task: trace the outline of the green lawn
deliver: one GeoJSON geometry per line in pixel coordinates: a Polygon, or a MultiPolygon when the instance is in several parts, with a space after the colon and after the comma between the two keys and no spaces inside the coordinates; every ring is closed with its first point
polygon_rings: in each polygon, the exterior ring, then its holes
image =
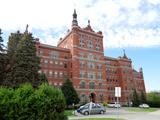
{"type": "Polygon", "coordinates": [[[133,108],[129,107],[131,108],[125,108],[126,111],[133,112],[154,112],[158,110],[158,108],[137,108],[131,107],[133,108]]]}
{"type": "Polygon", "coordinates": [[[73,112],[75,110],[65,110],[64,114],[68,116],[70,116],[74,115],[73,112]]]}
{"type": "Polygon", "coordinates": [[[87,118],[83,119],[77,119],[80,120],[125,120],[123,119],[111,118],[87,118]]]}

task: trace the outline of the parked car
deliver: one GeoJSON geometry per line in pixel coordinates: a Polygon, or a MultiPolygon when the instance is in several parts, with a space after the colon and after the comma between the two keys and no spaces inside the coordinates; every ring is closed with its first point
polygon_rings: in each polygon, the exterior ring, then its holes
{"type": "Polygon", "coordinates": [[[85,115],[94,114],[104,114],[106,112],[106,108],[102,105],[97,103],[88,103],[86,104],[82,106],[81,105],[79,109],[77,109],[77,113],[78,112],[85,115]]]}
{"type": "Polygon", "coordinates": [[[109,102],[108,107],[113,108],[118,108],[116,107],[120,108],[122,106],[118,103],[110,103],[109,102]]]}
{"type": "Polygon", "coordinates": [[[149,105],[147,104],[140,104],[139,107],[142,108],[149,108],[149,105]]]}

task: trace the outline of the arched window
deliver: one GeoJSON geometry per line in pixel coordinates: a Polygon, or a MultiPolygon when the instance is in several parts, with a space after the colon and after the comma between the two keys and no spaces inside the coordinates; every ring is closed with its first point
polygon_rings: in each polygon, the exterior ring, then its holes
{"type": "Polygon", "coordinates": [[[103,94],[99,94],[99,101],[102,103],[104,101],[104,97],[103,94]]]}
{"type": "Polygon", "coordinates": [[[90,82],[89,85],[90,90],[91,89],[95,89],[95,83],[94,82],[90,82]]]}
{"type": "Polygon", "coordinates": [[[82,103],[87,103],[88,99],[87,101],[87,96],[85,94],[81,94],[80,99],[82,103]]]}
{"type": "Polygon", "coordinates": [[[85,82],[81,82],[80,84],[80,88],[85,88],[85,82]]]}

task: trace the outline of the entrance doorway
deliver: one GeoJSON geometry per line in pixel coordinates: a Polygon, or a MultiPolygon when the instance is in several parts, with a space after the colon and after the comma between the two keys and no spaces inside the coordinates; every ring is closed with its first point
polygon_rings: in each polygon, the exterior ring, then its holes
{"type": "Polygon", "coordinates": [[[89,96],[91,102],[95,103],[96,99],[96,94],[92,92],[89,96]]]}

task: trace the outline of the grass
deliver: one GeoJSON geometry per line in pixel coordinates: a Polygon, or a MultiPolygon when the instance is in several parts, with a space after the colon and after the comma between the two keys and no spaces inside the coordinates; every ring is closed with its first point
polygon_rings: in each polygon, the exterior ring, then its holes
{"type": "Polygon", "coordinates": [[[154,112],[158,110],[158,108],[137,108],[131,107],[133,108],[125,108],[126,111],[133,112],[154,112]]]}
{"type": "Polygon", "coordinates": [[[111,118],[87,118],[83,119],[77,119],[80,120],[125,120],[123,119],[111,118]]]}
{"type": "Polygon", "coordinates": [[[73,115],[74,110],[65,110],[64,114],[67,116],[73,116],[74,114],[73,115]]]}

